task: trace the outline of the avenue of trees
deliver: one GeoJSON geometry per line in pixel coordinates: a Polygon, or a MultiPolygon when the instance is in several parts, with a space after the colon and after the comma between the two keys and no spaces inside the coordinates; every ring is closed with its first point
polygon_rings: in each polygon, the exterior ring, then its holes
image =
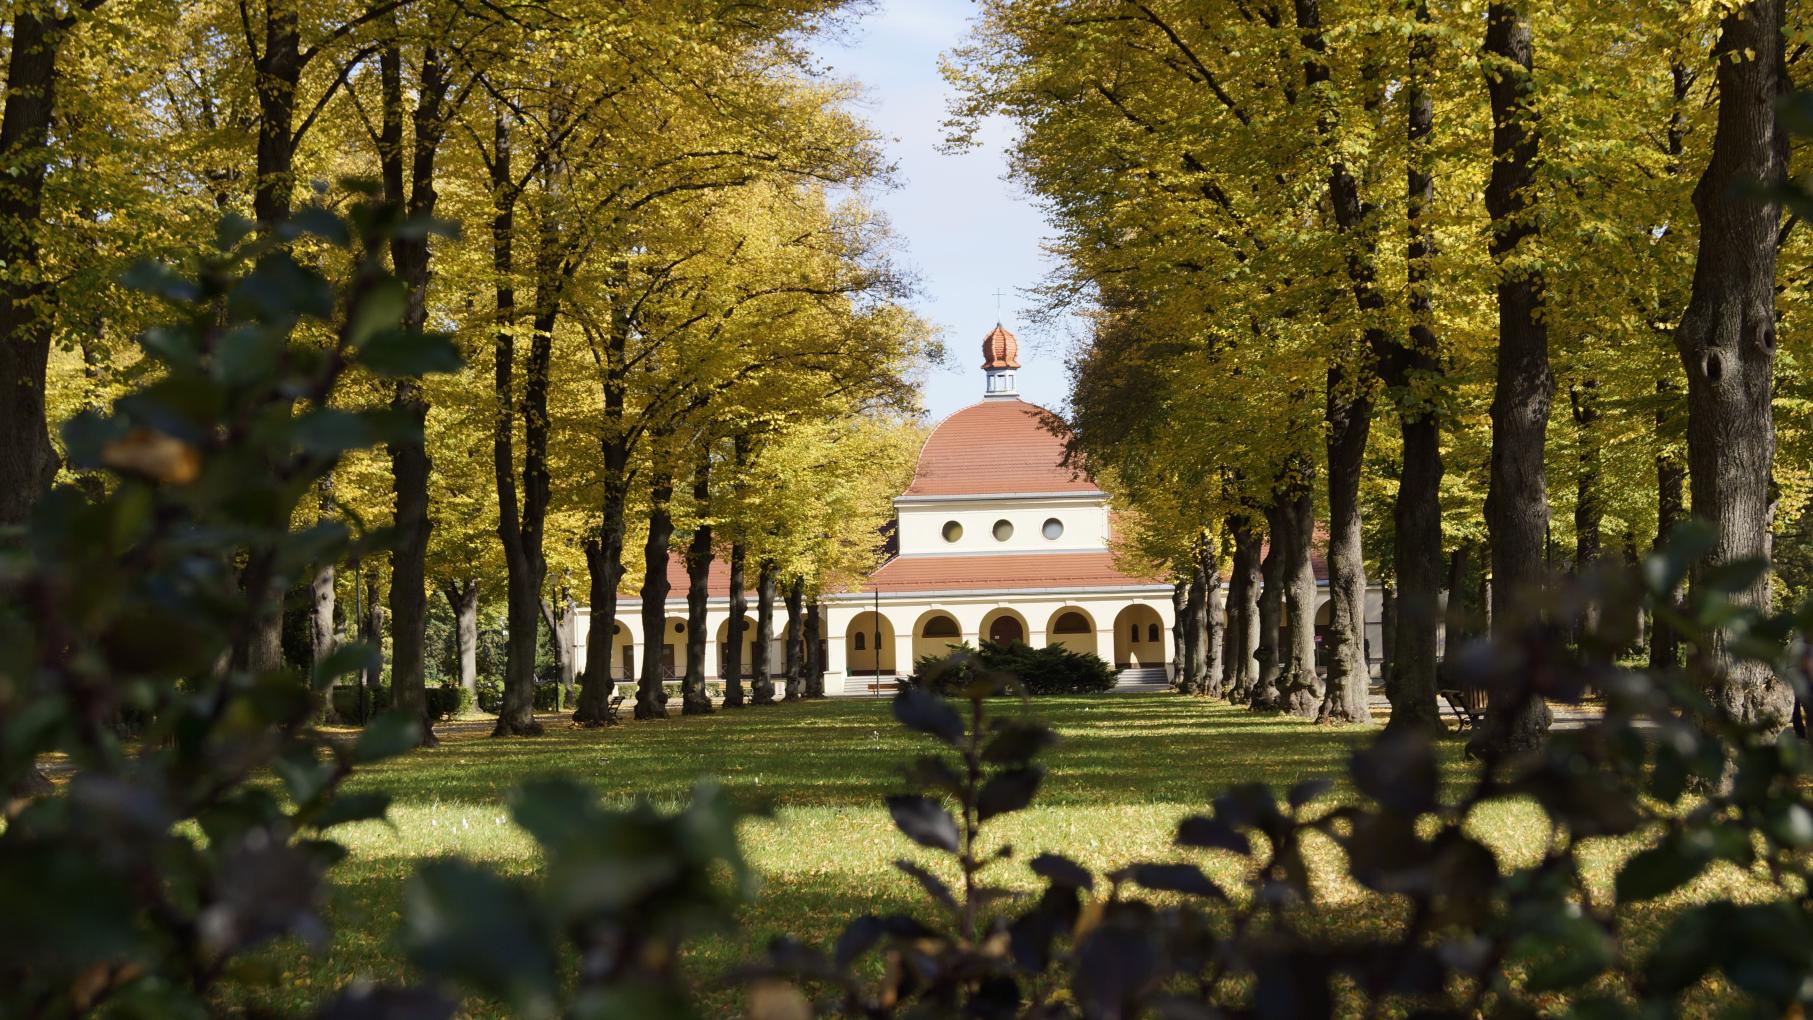
{"type": "MultiPolygon", "coordinates": [[[[1813,68],[1798,11],[1775,0],[1454,3],[1412,0],[990,0],[948,73],[961,86],[951,143],[963,146],[984,115],[1005,113],[1020,127],[1013,170],[1058,224],[1058,265],[1042,298],[1050,309],[1084,308],[1094,327],[1073,365],[1073,446],[1128,510],[1138,554],[1177,576],[1186,688],[1332,721],[1367,718],[1362,606],[1369,577],[1386,585],[1385,654],[1393,729],[1436,727],[1440,626],[1452,651],[1466,633],[1497,632],[1548,611],[1553,574],[1637,560],[1690,516],[1710,527],[1709,572],[1776,553],[1785,570],[1804,559],[1809,475],[1806,281],[1813,250],[1786,182],[1800,159],[1789,96],[1813,68]],[[1312,548],[1324,549],[1331,602],[1324,678],[1314,668],[1312,548]],[[1225,599],[1227,624],[1205,608],[1225,599]]],[[[1721,665],[1715,699],[1739,721],[1781,727],[1793,694],[1767,666],[1730,655],[1723,636],[1696,651],[1721,665]]],[[[1541,698],[1495,698],[1474,745],[1489,752],[1528,747],[1550,722],[1541,698]]],[[[1629,652],[1669,669],[1685,652],[1661,613],[1629,652]]],[[[1733,601],[1766,612],[1782,587],[1758,571],[1733,601]]]]}
{"type": "MultiPolygon", "coordinates": [[[[457,225],[444,236],[404,229],[385,243],[404,329],[451,336],[464,367],[421,379],[355,372],[346,385],[424,437],[349,456],[319,484],[294,525],[344,516],[389,535],[386,554],[275,577],[245,595],[263,608],[260,626],[234,644],[233,666],[256,671],[321,660],[354,635],[386,643],[390,700],[419,712],[440,650],[427,640],[430,624],[458,651],[450,675],[475,685],[482,618],[496,620],[503,679],[498,734],[531,733],[538,634],[575,686],[579,721],[603,723],[612,693],[608,649],[614,627],[661,627],[670,550],[685,554],[696,613],[714,557],[761,596],[751,618],[861,575],[915,445],[913,376],[933,350],[925,326],[906,310],[888,228],[863,201],[890,173],[872,131],[850,111],[848,88],[816,71],[805,47],[846,17],[843,0],[574,2],[443,0],[202,0],[21,0],[6,5],[4,112],[0,132],[0,525],[21,525],[57,478],[99,486],[64,469],[57,426],[141,383],[149,370],[130,341],[156,318],[156,303],[120,284],[123,271],[147,259],[176,260],[213,242],[217,229],[278,232],[304,266],[345,257],[283,224],[315,202],[342,209],[368,189],[415,221],[457,225]],[[569,647],[572,605],[593,607],[588,668],[575,678],[569,647]],[[617,593],[641,590],[641,606],[618,605],[617,593]]],[[[760,669],[749,700],[808,695],[813,663],[797,660],[779,688],[760,669]]],[[[636,716],[666,715],[658,655],[639,664],[636,716]]],[[[685,712],[711,709],[696,670],[682,692],[685,712]]],[[[247,583],[271,572],[240,562],[247,583]]]]}

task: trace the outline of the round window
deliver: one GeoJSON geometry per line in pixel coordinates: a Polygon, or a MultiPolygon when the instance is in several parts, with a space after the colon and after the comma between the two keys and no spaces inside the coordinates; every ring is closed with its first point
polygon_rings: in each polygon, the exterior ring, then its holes
{"type": "Polygon", "coordinates": [[[1055,517],[1045,521],[1042,527],[1042,535],[1049,540],[1055,540],[1061,537],[1064,531],[1064,527],[1061,521],[1055,517]]]}
{"type": "Polygon", "coordinates": [[[1013,525],[1007,520],[1003,519],[997,521],[993,527],[993,535],[996,540],[1005,542],[1010,539],[1014,532],[1013,525]]]}
{"type": "Polygon", "coordinates": [[[942,536],[945,541],[951,543],[955,543],[962,537],[963,531],[962,525],[958,522],[953,520],[945,523],[942,529],[942,536]]]}

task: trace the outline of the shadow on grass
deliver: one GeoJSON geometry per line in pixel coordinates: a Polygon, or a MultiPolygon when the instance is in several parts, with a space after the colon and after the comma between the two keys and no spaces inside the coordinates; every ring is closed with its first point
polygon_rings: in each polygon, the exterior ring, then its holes
{"type": "MultiPolygon", "coordinates": [[[[590,783],[606,797],[682,799],[700,776],[715,776],[747,803],[873,805],[896,786],[896,768],[907,757],[931,749],[928,741],[900,729],[884,700],[837,700],[722,711],[710,716],[638,722],[603,729],[553,728],[543,737],[502,739],[466,735],[363,772],[356,787],[389,789],[400,803],[440,801],[499,802],[514,785],[536,776],[560,774],[590,783]]],[[[1003,711],[1036,714],[1056,727],[1065,740],[1044,759],[1051,772],[1040,799],[1046,803],[1202,802],[1232,783],[1257,780],[1282,785],[1313,777],[1341,777],[1347,754],[1370,739],[1376,727],[1337,728],[1255,714],[1218,702],[1159,695],[1041,697],[1023,708],[1004,702],[1003,711]]],[[[1445,754],[1450,767],[1459,767],[1457,744],[1445,754]]]]}

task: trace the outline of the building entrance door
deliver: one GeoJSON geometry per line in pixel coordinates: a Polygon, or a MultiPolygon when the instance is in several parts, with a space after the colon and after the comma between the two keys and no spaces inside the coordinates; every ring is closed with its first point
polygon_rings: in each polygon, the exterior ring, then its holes
{"type": "Polygon", "coordinates": [[[988,638],[991,642],[1002,645],[1025,641],[1025,632],[1018,619],[1011,616],[1001,616],[990,625],[988,638]]]}

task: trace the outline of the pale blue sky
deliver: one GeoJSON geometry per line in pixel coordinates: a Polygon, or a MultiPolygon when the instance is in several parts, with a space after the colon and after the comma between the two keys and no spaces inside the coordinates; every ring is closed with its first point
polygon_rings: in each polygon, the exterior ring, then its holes
{"type": "Polygon", "coordinates": [[[897,168],[898,187],[873,197],[902,240],[902,261],[918,274],[921,292],[914,302],[917,311],[942,330],[948,364],[929,373],[924,400],[933,421],[980,399],[983,389],[980,344],[998,317],[1020,338],[1019,393],[1028,401],[1060,409],[1067,391],[1064,359],[1071,341],[1066,328],[1032,331],[1023,314],[1048,265],[1039,244],[1049,231],[1039,209],[1019,187],[1004,180],[1010,128],[1005,122],[987,124],[980,147],[956,156],[938,152],[949,89],[940,74],[937,59],[962,41],[974,8],[968,0],[881,0],[845,34],[821,43],[816,51],[837,77],[862,82],[865,97],[859,108],[883,137],[897,168]],[[997,316],[995,290],[1004,293],[997,316]]]}

